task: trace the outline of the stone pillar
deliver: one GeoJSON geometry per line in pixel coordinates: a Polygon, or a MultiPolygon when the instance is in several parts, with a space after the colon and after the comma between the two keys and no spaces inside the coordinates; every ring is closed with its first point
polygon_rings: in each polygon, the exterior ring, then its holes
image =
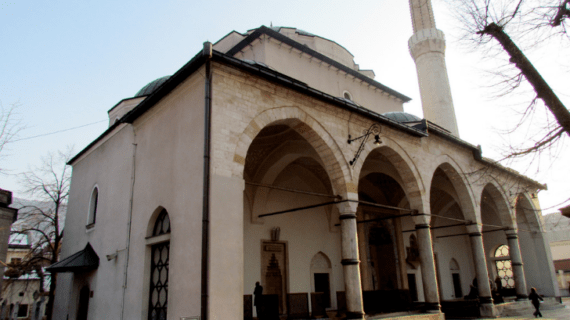
{"type": "MultiPolygon", "coordinates": [[[[371,273],[368,252],[367,247],[368,245],[366,241],[366,224],[362,223],[357,225],[359,249],[362,290],[367,291],[373,290],[373,287],[371,273]]],[[[366,219],[366,216],[362,210],[358,208],[357,216],[361,219],[366,219]]]]}
{"type": "Polygon", "coordinates": [[[341,252],[344,278],[347,309],[347,319],[364,319],[364,312],[362,298],[362,293],[359,262],[358,242],[356,216],[357,202],[344,202],[338,205],[340,215],[339,218],[341,222],[341,252]]]}
{"type": "Polygon", "coordinates": [[[506,233],[509,246],[510,257],[514,275],[516,293],[517,295],[517,300],[528,300],[527,288],[523,265],[522,257],[519,243],[517,230],[509,229],[506,233]]]}
{"type": "Polygon", "coordinates": [[[440,305],[438,285],[434,258],[431,234],[428,216],[413,216],[417,235],[417,239],[420,258],[422,279],[426,306],[428,312],[440,312],[440,305]]]}
{"type": "Polygon", "coordinates": [[[479,295],[481,316],[486,317],[495,317],[496,314],[493,302],[487,266],[482,236],[482,225],[478,224],[474,224],[466,226],[469,233],[476,273],[479,295]]]}

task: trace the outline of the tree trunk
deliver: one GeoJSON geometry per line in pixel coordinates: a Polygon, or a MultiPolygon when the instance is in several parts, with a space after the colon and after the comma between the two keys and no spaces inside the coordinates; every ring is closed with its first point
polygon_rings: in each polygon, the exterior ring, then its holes
{"type": "Polygon", "coordinates": [[[520,70],[522,74],[531,85],[539,98],[542,99],[547,107],[554,116],[559,124],[570,137],[570,112],[562,103],[557,96],[528,59],[512,40],[509,35],[504,32],[503,28],[494,23],[490,23],[478,34],[485,34],[489,35],[498,41],[510,57],[510,62],[514,63],[516,67],[520,70]]]}

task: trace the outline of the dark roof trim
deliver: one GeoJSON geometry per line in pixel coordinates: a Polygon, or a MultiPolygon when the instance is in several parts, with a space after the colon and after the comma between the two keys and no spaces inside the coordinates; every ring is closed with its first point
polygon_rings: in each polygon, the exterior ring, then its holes
{"type": "Polygon", "coordinates": [[[333,96],[313,88],[309,86],[305,83],[285,75],[266,67],[257,64],[253,65],[242,60],[217,51],[213,51],[213,59],[214,61],[230,65],[242,70],[249,72],[266,79],[272,82],[276,82],[280,84],[328,103],[333,104],[350,111],[358,113],[373,120],[406,132],[415,136],[428,136],[425,132],[399,123],[385,117],[380,114],[345,100],[344,98],[333,96]]]}
{"type": "MultiPolygon", "coordinates": [[[[271,69],[258,65],[253,65],[234,57],[229,56],[220,52],[213,50],[213,60],[234,66],[247,72],[253,73],[270,81],[279,83],[295,90],[300,91],[327,102],[358,113],[364,116],[404,131],[416,136],[428,136],[425,132],[399,123],[386,118],[375,112],[348,102],[341,98],[330,95],[310,87],[305,83],[271,69]]],[[[140,116],[161,100],[165,96],[173,90],[188,77],[203,65],[206,60],[206,56],[201,51],[185,65],[168,79],[162,86],[133,109],[126,114],[75,156],[67,162],[71,165],[91,148],[114,130],[118,126],[122,123],[132,123],[140,116]]]]}
{"type": "Polygon", "coordinates": [[[52,272],[77,272],[94,270],[98,268],[99,264],[99,258],[98,256],[90,244],[88,242],[84,249],[46,268],[47,271],[52,272]]]}
{"type": "Polygon", "coordinates": [[[125,98],[121,100],[117,103],[110,109],[108,110],[108,114],[109,113],[122,103],[122,102],[130,100],[143,98],[145,97],[131,97],[129,98],[125,98]]]}
{"type": "Polygon", "coordinates": [[[480,162],[485,165],[492,167],[508,174],[513,175],[528,183],[532,185],[538,189],[547,190],[547,186],[536,181],[499,164],[499,163],[495,161],[491,161],[486,158],[482,157],[482,151],[481,146],[475,146],[465,141],[460,139],[449,133],[442,130],[432,129],[435,127],[430,126],[428,130],[429,134],[434,134],[455,144],[457,144],[471,150],[476,161],[480,162]]]}
{"type": "Polygon", "coordinates": [[[112,125],[99,136],[72,158],[67,162],[67,165],[71,165],[89,150],[100,141],[102,140],[119,126],[122,122],[120,120],[113,123],[115,124],[112,125]]]}
{"type": "MultiPolygon", "coordinates": [[[[71,165],[91,148],[113,131],[122,123],[132,123],[137,118],[149,109],[156,103],[169,93],[177,86],[181,83],[202,65],[207,60],[201,51],[196,55],[186,64],[173,75],[152,94],[144,99],[140,104],[123,116],[120,120],[113,123],[109,128],[71,159],[66,164],[71,165]]],[[[117,105],[126,100],[135,98],[128,98],[120,101],[117,105]]]]}
{"type": "Polygon", "coordinates": [[[298,50],[312,56],[345,72],[375,87],[400,99],[406,103],[412,99],[364,75],[308,47],[289,38],[271,29],[264,26],[261,26],[236,45],[225,54],[232,56],[242,50],[256,39],[265,34],[298,50]]]}

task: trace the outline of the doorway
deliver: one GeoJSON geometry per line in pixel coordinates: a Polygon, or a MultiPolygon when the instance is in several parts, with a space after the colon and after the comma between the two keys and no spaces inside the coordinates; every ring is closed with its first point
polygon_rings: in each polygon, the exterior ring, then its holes
{"type": "Polygon", "coordinates": [[[323,303],[326,308],[330,308],[331,307],[330,298],[330,283],[329,274],[327,273],[314,273],[315,292],[322,292],[323,294],[323,303]]]}

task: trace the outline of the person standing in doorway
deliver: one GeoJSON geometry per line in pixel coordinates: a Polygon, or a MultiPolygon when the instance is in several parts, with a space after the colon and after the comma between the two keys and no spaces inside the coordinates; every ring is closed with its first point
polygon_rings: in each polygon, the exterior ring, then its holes
{"type": "Polygon", "coordinates": [[[262,318],[261,315],[263,311],[262,304],[262,300],[263,288],[260,284],[260,282],[256,282],[254,292],[253,291],[254,299],[254,305],[256,308],[257,318],[260,319],[262,318]]]}
{"type": "Polygon", "coordinates": [[[543,301],[543,298],[539,295],[534,287],[532,289],[531,287],[531,292],[529,295],[529,301],[530,299],[532,303],[536,310],[533,314],[536,317],[540,316],[541,318],[542,316],[542,315],[539,309],[540,305],[540,301],[539,300],[543,301]]]}

